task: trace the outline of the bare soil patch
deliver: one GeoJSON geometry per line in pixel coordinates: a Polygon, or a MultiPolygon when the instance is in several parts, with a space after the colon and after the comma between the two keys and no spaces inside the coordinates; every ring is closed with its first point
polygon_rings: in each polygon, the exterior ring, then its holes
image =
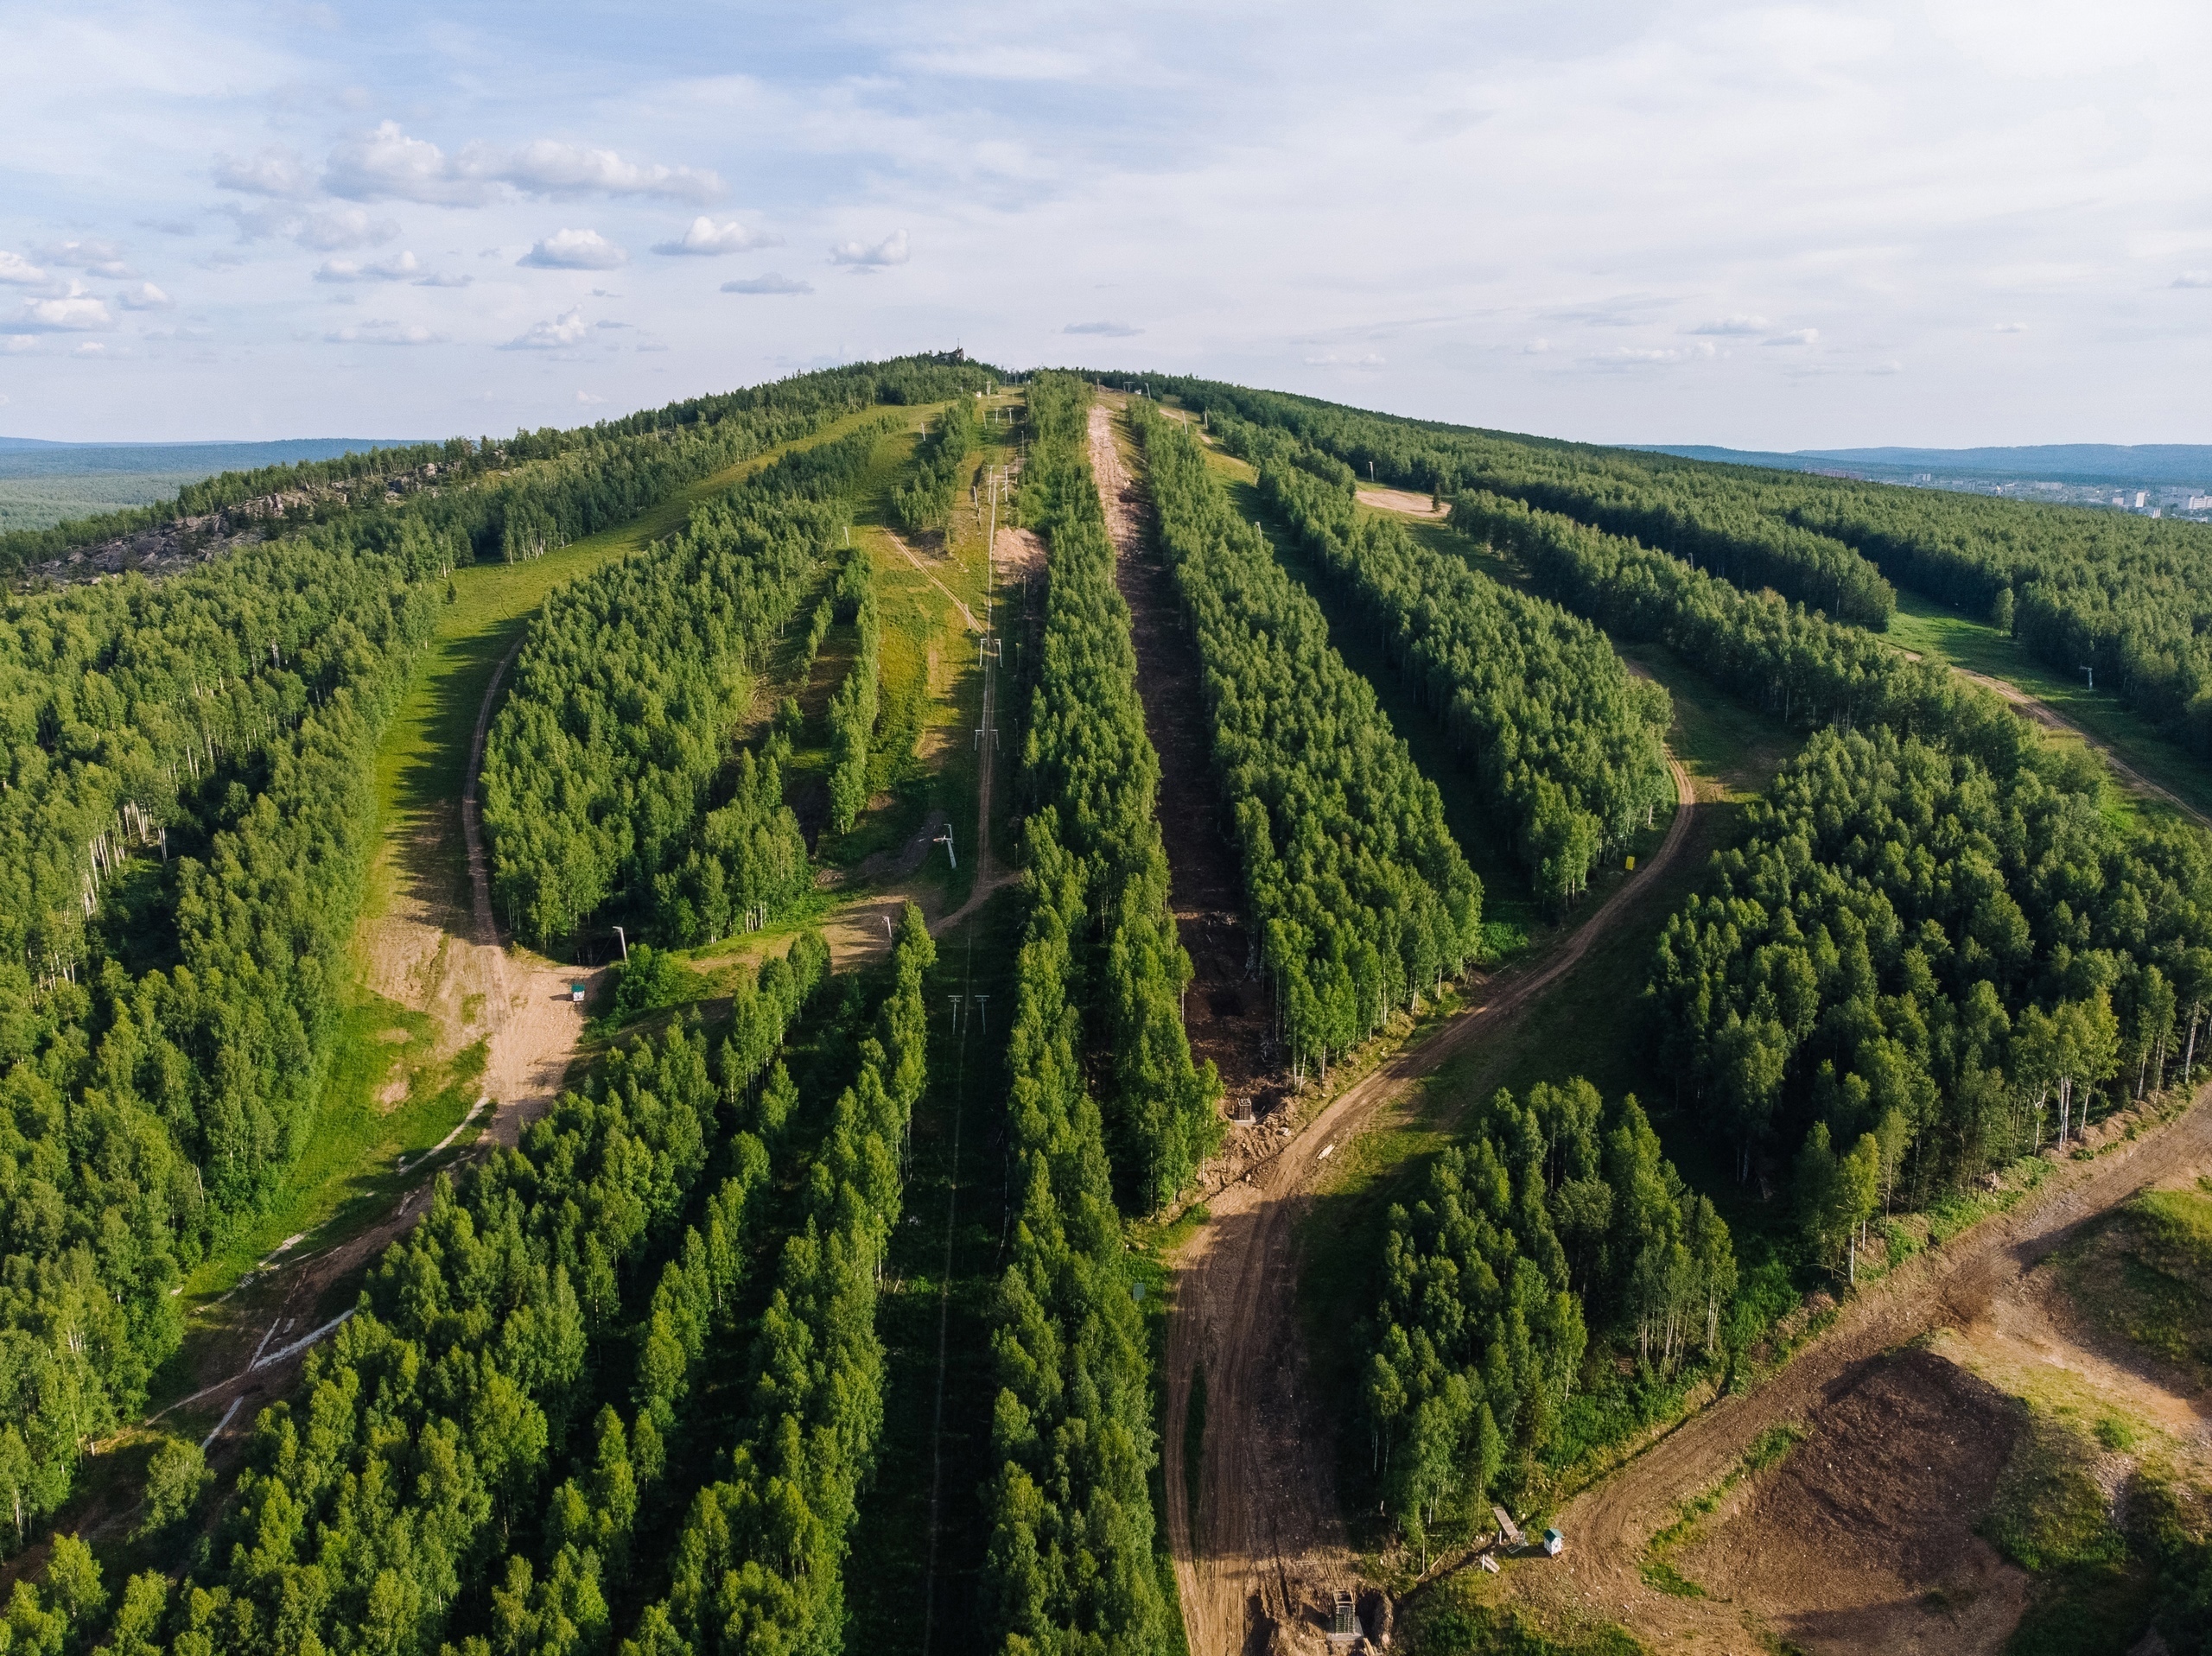
{"type": "Polygon", "coordinates": [[[1033,531],[1025,529],[1001,526],[996,533],[994,554],[999,579],[1008,583],[1025,581],[1031,576],[1043,573],[1047,552],[1043,542],[1033,531]]]}
{"type": "Polygon", "coordinates": [[[2011,1634],[2026,1604],[2031,1578],[1975,1533],[2023,1427],[2023,1410],[2002,1392],[1932,1353],[1912,1348],[1865,1364],[1836,1380],[1815,1414],[1814,1433],[1778,1463],[1740,1484],[1673,1558],[1681,1574],[1743,1615],[1749,1632],[1767,1627],[1811,1653],[1940,1653],[1997,1651],[2011,1634]]]}
{"type": "Polygon", "coordinates": [[[1448,508],[1436,505],[1430,496],[1392,488],[1368,487],[1356,490],[1357,502],[1372,508],[1407,515],[1440,520],[1448,515],[1448,508]]]}
{"type": "MultiPolygon", "coordinates": [[[[1503,1593],[1549,1620],[1573,1622],[1596,1614],[1619,1620],[1640,1638],[1665,1640],[1669,1649],[1764,1651],[1733,1606],[1668,1596],[1641,1581],[1637,1563],[1649,1538],[1670,1522],[1679,1501],[1716,1484],[1762,1432],[1786,1421],[1821,1425],[1831,1400],[1870,1362],[1936,1329],[1958,1329],[1969,1357],[1977,1329],[2005,1322],[2004,1305],[2027,1277],[2093,1220],[2143,1189],[2212,1166],[2212,1088],[2206,1088],[2173,1122],[2117,1143],[2094,1161],[2056,1163],[2041,1187],[1936,1249],[1919,1254],[1845,1302],[1833,1325],[1748,1394],[1724,1398],[1662,1437],[1622,1469],[1585,1490],[1565,1507],[1558,1522],[1571,1541],[1560,1568],[1509,1570],[1503,1593]]],[[[1934,1505],[1953,1499],[1942,1475],[1924,1473],[1915,1499],[1934,1505]]],[[[2034,1380],[2017,1368],[2003,1377],[2005,1390],[2034,1380]]],[[[2021,1348],[1999,1337],[1987,1348],[2018,1358],[2021,1348]]],[[[2025,1346],[2029,1322],[2011,1324],[2025,1346]]]]}

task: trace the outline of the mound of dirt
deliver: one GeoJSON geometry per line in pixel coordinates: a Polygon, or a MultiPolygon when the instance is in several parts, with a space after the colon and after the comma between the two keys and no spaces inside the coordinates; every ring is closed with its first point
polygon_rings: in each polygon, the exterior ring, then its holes
{"type": "Polygon", "coordinates": [[[1840,1378],[1815,1416],[1812,1435],[1775,1466],[1741,1484],[1673,1560],[1683,1576],[1809,1652],[1951,1653],[1999,1650],[2018,1621],[2030,1581],[1976,1533],[2023,1425],[2019,1408],[1997,1389],[1932,1353],[1913,1348],[1862,1365],[1840,1378]]]}

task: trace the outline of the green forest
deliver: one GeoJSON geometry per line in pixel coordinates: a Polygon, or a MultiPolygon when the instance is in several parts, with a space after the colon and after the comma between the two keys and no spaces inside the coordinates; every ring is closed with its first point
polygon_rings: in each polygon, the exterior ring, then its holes
{"type": "MultiPolygon", "coordinates": [[[[0,1650],[50,1655],[817,1656],[906,1640],[867,1541],[905,1513],[922,1638],[1018,1656],[1197,1650],[1226,1564],[1206,1552],[1208,1433],[1230,1433],[1273,1501],[1328,1499],[1346,1587],[1405,1607],[1405,1649],[1536,1649],[1510,1589],[1538,1550],[1491,1541],[1498,1513],[1535,1533],[1722,1399],[1746,1411],[1913,1258],[2077,1202],[2044,1252],[2125,1338],[2183,1365],[2202,1266],[2186,1157],[2155,1199],[2101,1171],[2185,1136],[2212,1049],[2212,834],[1958,670],[1895,647],[1899,594],[1986,617],[2039,661],[2094,660],[2133,720],[2212,752],[2204,535],[2197,527],[1777,473],[1411,420],[1193,378],[1004,371],[953,352],[828,370],[576,428],[396,448],[204,480],[156,504],[0,538],[0,1545],[10,1577],[0,1650]],[[541,1103],[493,1114],[365,1228],[294,1243],[361,1242],[248,1409],[194,1368],[217,1298],[187,1284],[278,1206],[338,1079],[361,990],[385,833],[378,754],[474,572],[543,581],[489,644],[456,729],[480,717],[481,884],[495,935],[441,934],[554,991],[569,1029],[541,1103]],[[1228,959],[1189,896],[1196,824],[1162,818],[1175,782],[1217,804],[1243,936],[1228,959]],[[211,549],[183,573],[67,583],[22,571],[161,528],[211,549]],[[1154,614],[1198,663],[1195,751],[1147,715],[1154,614]],[[1259,1423],[1230,1359],[1295,1367],[1307,1415],[1259,1423]],[[1263,1293],[1319,1353],[1207,1347],[1263,1293]],[[1690,751],[1730,718],[1774,755],[1748,782],[1690,751]],[[1484,955],[1486,912],[1544,915],[1512,959],[1484,955]],[[1128,442],[1129,523],[1102,495],[1100,441],[1128,442]],[[947,1327],[971,1330],[973,1398],[945,1401],[947,1327]],[[926,636],[905,582],[984,620],[926,636]],[[1547,1001],[1602,1010],[1567,1040],[1530,1033],[1547,1001]],[[1251,1018],[1196,1018],[1194,998],[1249,985],[1251,1018]],[[1661,872],[1634,867],[1672,818],[1691,849],[1661,872]]],[[[2202,1501],[2130,1432],[2023,1395],[1986,1537],[2029,1576],[2027,1629],[2095,1620],[2192,1649],[2212,1628],[2202,1501]],[[2143,1469],[2110,1513],[2065,1447],[2084,1434],[2143,1469]],[[2070,1501],[2116,1539],[2053,1538],[2070,1501]]],[[[1637,1539],[1637,1579],[1688,1602],[1692,1536],[1743,1479],[1770,1478],[1814,1422],[1763,1437],[1637,1539]]]]}

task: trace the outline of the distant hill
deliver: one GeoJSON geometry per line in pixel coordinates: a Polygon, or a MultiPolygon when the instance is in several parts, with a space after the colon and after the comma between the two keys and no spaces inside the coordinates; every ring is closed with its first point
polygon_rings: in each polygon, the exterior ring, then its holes
{"type": "Polygon", "coordinates": [[[213,441],[192,443],[117,444],[68,443],[0,436],[0,478],[97,473],[188,473],[196,476],[334,457],[378,448],[402,446],[419,440],[319,438],[264,441],[213,441]]]}
{"type": "Polygon", "coordinates": [[[1889,447],[1787,452],[1747,451],[1704,445],[1627,444],[1621,447],[1697,460],[1795,470],[1818,470],[1843,466],[1874,475],[1923,472],[2053,479],[2070,482],[2191,485],[2202,487],[2212,483],[2212,445],[2167,444],[2132,445],[2064,444],[1945,449],[1889,447]]]}
{"type": "Polygon", "coordinates": [[[417,440],[320,438],[277,441],[144,444],[81,444],[0,436],[0,530],[46,527],[60,521],[166,499],[188,483],[226,471],[242,471],[405,445],[417,440]]]}

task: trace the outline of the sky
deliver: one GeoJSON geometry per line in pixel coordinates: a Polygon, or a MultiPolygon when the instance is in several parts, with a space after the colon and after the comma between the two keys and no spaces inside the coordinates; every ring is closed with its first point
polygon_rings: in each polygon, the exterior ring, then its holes
{"type": "Polygon", "coordinates": [[[2199,0],[1872,0],[1786,5],[1621,0],[1335,5],[686,4],[137,3],[18,0],[8,9],[9,92],[0,109],[0,435],[85,441],[305,436],[430,437],[576,423],[835,363],[956,346],[1012,369],[1065,364],[1195,372],[1412,415],[1578,439],[1751,447],[2212,441],[2212,10],[2199,0]]]}

